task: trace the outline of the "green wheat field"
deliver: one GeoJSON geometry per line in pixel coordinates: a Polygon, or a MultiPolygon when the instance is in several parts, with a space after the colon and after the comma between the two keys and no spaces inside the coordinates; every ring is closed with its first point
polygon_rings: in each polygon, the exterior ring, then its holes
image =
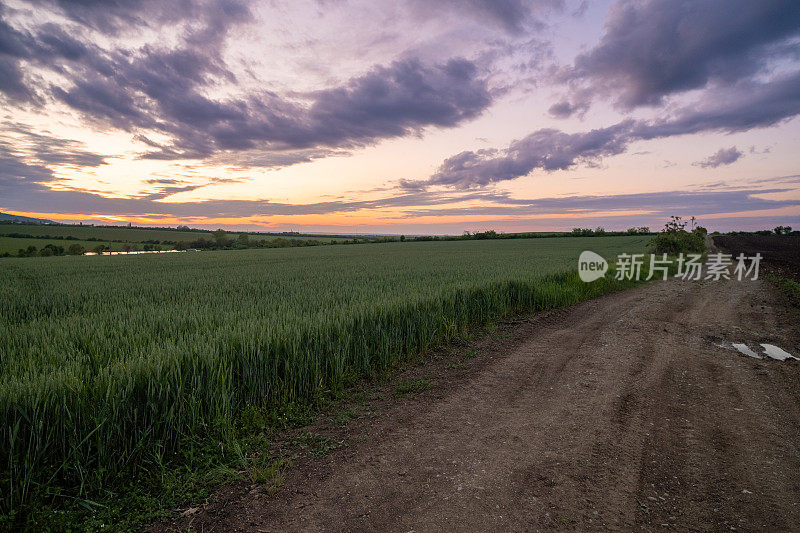
{"type": "Polygon", "coordinates": [[[52,497],[82,498],[117,487],[121,477],[170,467],[171,453],[184,442],[215,438],[230,431],[233,421],[244,408],[268,409],[306,399],[352,376],[368,376],[509,314],[560,307],[628,285],[611,280],[582,284],[575,273],[579,253],[587,248],[610,258],[622,252],[644,252],[649,236],[436,242],[415,242],[155,255],[0,259],[0,516],[52,497]]]}

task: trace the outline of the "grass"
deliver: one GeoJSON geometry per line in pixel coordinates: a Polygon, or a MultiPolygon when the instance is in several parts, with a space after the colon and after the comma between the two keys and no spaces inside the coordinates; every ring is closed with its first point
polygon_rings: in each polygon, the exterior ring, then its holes
{"type": "Polygon", "coordinates": [[[291,465],[291,460],[283,458],[274,460],[265,455],[256,459],[250,470],[250,478],[253,483],[263,484],[267,490],[267,494],[273,494],[283,485],[285,472],[291,465]]]}
{"type": "Polygon", "coordinates": [[[450,368],[457,369],[463,367],[464,363],[467,361],[481,356],[482,354],[479,350],[473,349],[469,349],[462,353],[454,351],[453,350],[452,355],[458,355],[458,357],[446,365],[450,368]]]}
{"type": "Polygon", "coordinates": [[[800,307],[800,283],[799,283],[789,278],[773,275],[775,274],[767,274],[766,279],[777,287],[795,307],[800,307]]]}
{"type": "Polygon", "coordinates": [[[403,379],[399,380],[394,389],[394,396],[400,398],[408,394],[417,394],[433,388],[434,382],[426,378],[411,378],[409,379],[403,379]]]}
{"type": "Polygon", "coordinates": [[[481,354],[478,350],[474,349],[469,349],[463,354],[463,358],[466,359],[472,359],[480,356],[481,354]]]}
{"type": "Polygon", "coordinates": [[[306,451],[312,457],[319,458],[326,455],[331,451],[347,445],[342,442],[335,442],[328,437],[304,431],[298,436],[289,441],[291,446],[296,446],[306,451]]]}
{"type": "Polygon", "coordinates": [[[360,416],[359,412],[353,409],[341,409],[334,414],[332,418],[333,424],[340,426],[344,426],[350,421],[360,416]]]}
{"type": "MultiPolygon", "coordinates": [[[[76,511],[96,518],[126,515],[120,501],[151,510],[138,517],[146,521],[183,498],[196,498],[213,485],[206,473],[243,469],[252,453],[263,448],[272,430],[310,419],[314,399],[362,376],[377,375],[416,355],[509,314],[564,306],[633,284],[607,279],[584,285],[573,271],[580,250],[591,249],[611,258],[621,252],[643,252],[648,237],[603,237],[406,243],[138,256],[0,259],[0,474],[0,526],[40,528],[44,522],[66,526],[76,511]]],[[[325,443],[312,447],[325,452],[325,443]]]]}

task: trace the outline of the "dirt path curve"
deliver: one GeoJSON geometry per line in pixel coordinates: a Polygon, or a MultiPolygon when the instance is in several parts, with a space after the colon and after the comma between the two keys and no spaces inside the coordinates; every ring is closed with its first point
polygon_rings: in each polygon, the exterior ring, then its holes
{"type": "Polygon", "coordinates": [[[674,280],[648,285],[520,321],[510,329],[516,339],[507,350],[494,351],[452,383],[427,391],[375,418],[359,421],[351,432],[350,446],[288,473],[284,487],[274,497],[252,490],[192,519],[197,531],[278,531],[301,530],[352,531],[527,531],[561,529],[716,530],[800,531],[800,363],[748,358],[720,345],[724,342],[769,342],[800,356],[800,334],[796,312],[786,310],[767,284],[760,282],[686,282],[674,280]]]}

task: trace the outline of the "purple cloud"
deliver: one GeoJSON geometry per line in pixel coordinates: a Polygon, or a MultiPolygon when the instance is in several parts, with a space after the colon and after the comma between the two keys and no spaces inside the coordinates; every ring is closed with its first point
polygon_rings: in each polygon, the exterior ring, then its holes
{"type": "Polygon", "coordinates": [[[591,81],[595,92],[618,95],[617,103],[626,108],[660,104],[665,96],[705,87],[712,82],[727,84],[750,78],[780,57],[791,57],[797,54],[796,38],[800,35],[800,3],[793,0],[708,0],[701,2],[693,0],[652,0],[645,2],[620,0],[610,9],[606,22],[606,31],[598,45],[576,58],[571,78],[591,81]]]}
{"type": "Polygon", "coordinates": [[[563,100],[556,103],[551,106],[548,111],[550,115],[556,118],[568,118],[574,115],[582,116],[590,107],[590,103],[588,100],[571,102],[567,100],[563,100]]]}
{"type": "Polygon", "coordinates": [[[553,129],[542,129],[512,143],[505,150],[490,150],[466,151],[446,159],[432,177],[427,181],[426,185],[444,185],[457,188],[467,188],[477,186],[483,186],[496,182],[514,179],[527,174],[536,169],[548,171],[567,169],[582,161],[593,161],[603,157],[622,153],[633,136],[634,121],[628,120],[611,127],[592,130],[584,133],[569,134],[553,129]]]}
{"type": "Polygon", "coordinates": [[[602,158],[623,153],[632,142],[707,132],[734,132],[775,125],[800,114],[800,73],[794,73],[769,83],[741,83],[718,94],[710,93],[698,104],[680,109],[668,117],[651,121],[628,119],[609,127],[569,134],[555,129],[542,129],[511,143],[505,150],[489,149],[462,152],[445,160],[439,168],[428,180],[400,183],[407,189],[438,185],[460,188],[479,187],[524,176],[535,170],[551,171],[569,169],[580,163],[594,164],[602,158]]]}
{"type": "Polygon", "coordinates": [[[33,132],[25,125],[13,123],[3,123],[0,138],[0,199],[10,199],[15,192],[23,191],[30,188],[35,190],[43,184],[54,182],[56,178],[49,165],[63,165],[83,167],[97,167],[106,163],[105,157],[86,150],[82,143],[49,135],[44,135],[33,132]],[[6,132],[15,134],[10,137],[6,132]]]}
{"type": "MultiPolygon", "coordinates": [[[[377,66],[332,88],[285,98],[267,91],[222,98],[209,97],[216,85],[238,81],[223,60],[222,43],[233,27],[251,20],[249,8],[235,0],[213,0],[206,2],[183,2],[185,9],[164,10],[161,3],[148,0],[105,3],[89,0],[79,3],[63,1],[50,3],[67,18],[88,28],[112,34],[126,31],[126,26],[156,26],[190,20],[194,23],[180,28],[178,45],[168,48],[146,44],[136,49],[102,49],[87,39],[80,41],[56,24],[45,24],[29,32],[0,21],[0,73],[0,91],[9,103],[30,104],[55,99],[82,113],[86,120],[128,131],[151,149],[142,156],[153,159],[207,158],[221,152],[259,150],[273,153],[317,149],[350,148],[372,144],[383,139],[415,134],[428,127],[452,127],[479,115],[493,101],[486,81],[472,61],[455,58],[439,64],[426,64],[414,58],[401,59],[384,66],[377,66]],[[50,86],[27,77],[19,67],[26,62],[57,73],[68,82],[50,86]],[[167,136],[168,142],[155,142],[153,132],[167,136]]],[[[513,13],[515,1],[492,7],[499,15],[513,13]]],[[[288,160],[308,160],[308,156],[301,154],[288,160]]],[[[475,9],[489,8],[476,1],[475,9]]]]}
{"type": "Polygon", "coordinates": [[[727,149],[722,148],[715,153],[703,160],[693,163],[693,165],[705,168],[715,168],[732,164],[738,160],[743,156],[743,152],[739,150],[734,146],[727,149]]]}
{"type": "MultiPolygon", "coordinates": [[[[341,86],[308,94],[309,104],[305,105],[285,101],[274,95],[264,95],[243,100],[213,101],[193,91],[163,90],[159,83],[150,94],[155,98],[155,108],[142,113],[140,108],[129,108],[127,104],[133,100],[133,94],[114,110],[125,111],[125,119],[131,119],[130,127],[161,129],[175,139],[172,144],[161,147],[145,157],[164,159],[204,157],[221,150],[247,150],[257,148],[272,150],[301,150],[319,147],[348,148],[370,144],[382,139],[413,134],[428,126],[452,127],[477,116],[492,102],[485,80],[478,77],[476,67],[470,61],[455,59],[441,65],[427,66],[416,60],[397,61],[386,67],[376,67],[364,75],[353,78],[341,86]]],[[[75,93],[66,93],[63,97],[77,107],[84,101],[94,104],[97,98],[74,100],[75,93]]],[[[102,91],[113,98],[120,93],[102,91]]]]}

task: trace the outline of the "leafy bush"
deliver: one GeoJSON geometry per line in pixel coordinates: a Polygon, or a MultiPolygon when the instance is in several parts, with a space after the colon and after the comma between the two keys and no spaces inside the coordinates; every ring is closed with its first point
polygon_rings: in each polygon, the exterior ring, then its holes
{"type": "Polygon", "coordinates": [[[681,253],[701,253],[705,252],[705,237],[707,232],[705,228],[699,226],[690,232],[685,229],[686,223],[681,221],[681,217],[674,217],[666,224],[664,229],[650,241],[649,246],[650,250],[656,254],[660,254],[677,255],[681,253]]]}

